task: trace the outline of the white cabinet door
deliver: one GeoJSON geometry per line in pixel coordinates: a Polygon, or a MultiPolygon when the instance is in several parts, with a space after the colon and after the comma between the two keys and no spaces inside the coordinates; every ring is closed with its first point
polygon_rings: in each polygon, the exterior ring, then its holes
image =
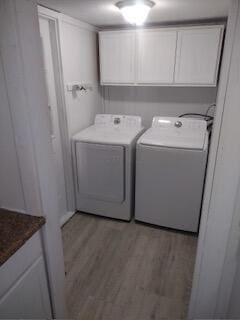
{"type": "Polygon", "coordinates": [[[177,31],[173,31],[161,29],[151,29],[149,30],[141,30],[137,32],[137,83],[142,84],[172,84],[174,79],[174,72],[176,52],[177,38],[177,31]]]}
{"type": "Polygon", "coordinates": [[[135,31],[116,31],[108,32],[103,32],[99,34],[100,38],[100,62],[101,84],[133,84],[135,81],[135,31]]]}
{"type": "Polygon", "coordinates": [[[0,319],[18,319],[20,318],[25,319],[49,319],[52,317],[51,313],[50,300],[48,290],[45,267],[42,257],[41,257],[25,272],[9,290],[0,300],[0,319]]]}
{"type": "Polygon", "coordinates": [[[177,58],[175,72],[175,84],[198,85],[216,85],[219,62],[220,58],[223,27],[221,26],[206,27],[192,28],[178,31],[177,58]]]}

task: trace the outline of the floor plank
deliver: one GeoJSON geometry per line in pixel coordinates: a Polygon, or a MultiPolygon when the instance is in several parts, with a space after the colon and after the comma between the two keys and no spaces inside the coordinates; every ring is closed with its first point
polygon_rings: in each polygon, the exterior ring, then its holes
{"type": "Polygon", "coordinates": [[[66,291],[69,316],[79,320],[135,320],[186,319],[188,305],[190,294],[197,243],[197,238],[190,234],[182,233],[133,222],[129,223],[78,213],[63,228],[63,239],[66,274],[66,291]]]}

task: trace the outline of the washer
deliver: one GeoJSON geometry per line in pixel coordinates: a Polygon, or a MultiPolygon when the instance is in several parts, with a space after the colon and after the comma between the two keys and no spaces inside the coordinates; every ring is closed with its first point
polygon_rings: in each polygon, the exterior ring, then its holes
{"type": "Polygon", "coordinates": [[[207,124],[205,120],[191,119],[187,118],[155,117],[153,120],[152,127],[141,136],[137,143],[136,168],[136,193],[135,216],[136,220],[171,228],[194,232],[198,231],[200,213],[208,150],[208,139],[207,124]]]}
{"type": "Polygon", "coordinates": [[[96,115],[95,124],[77,134],[73,138],[73,146],[75,178],[76,202],[77,210],[108,217],[126,220],[130,220],[133,212],[134,182],[136,142],[143,130],[140,116],[134,116],[114,115],[106,114],[96,115]]]}

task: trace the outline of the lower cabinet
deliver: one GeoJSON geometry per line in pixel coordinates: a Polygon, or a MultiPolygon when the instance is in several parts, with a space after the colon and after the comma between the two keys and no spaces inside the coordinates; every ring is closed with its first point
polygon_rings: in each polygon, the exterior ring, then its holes
{"type": "Polygon", "coordinates": [[[0,290],[0,319],[41,319],[52,318],[51,306],[44,260],[41,254],[36,260],[36,253],[37,251],[39,256],[39,250],[35,251],[35,249],[39,249],[40,244],[37,243],[38,239],[40,242],[40,237],[35,237],[34,239],[30,239],[20,250],[22,252],[17,252],[16,257],[14,254],[0,269],[0,280],[3,284],[0,290]],[[25,259],[26,254],[31,255],[33,259],[25,259]],[[15,268],[17,272],[13,272],[15,268]],[[15,279],[11,278],[15,275],[15,279]],[[27,264],[31,261],[30,265],[27,264]]]}

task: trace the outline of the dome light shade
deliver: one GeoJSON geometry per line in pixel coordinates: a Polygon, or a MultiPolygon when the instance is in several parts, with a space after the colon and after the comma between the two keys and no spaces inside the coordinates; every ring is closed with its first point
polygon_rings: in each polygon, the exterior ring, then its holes
{"type": "Polygon", "coordinates": [[[133,25],[139,26],[143,24],[147,18],[148,15],[151,9],[155,4],[153,1],[144,0],[130,1],[132,0],[126,1],[128,0],[124,1],[119,1],[116,5],[120,10],[123,16],[126,21],[133,25]]]}

